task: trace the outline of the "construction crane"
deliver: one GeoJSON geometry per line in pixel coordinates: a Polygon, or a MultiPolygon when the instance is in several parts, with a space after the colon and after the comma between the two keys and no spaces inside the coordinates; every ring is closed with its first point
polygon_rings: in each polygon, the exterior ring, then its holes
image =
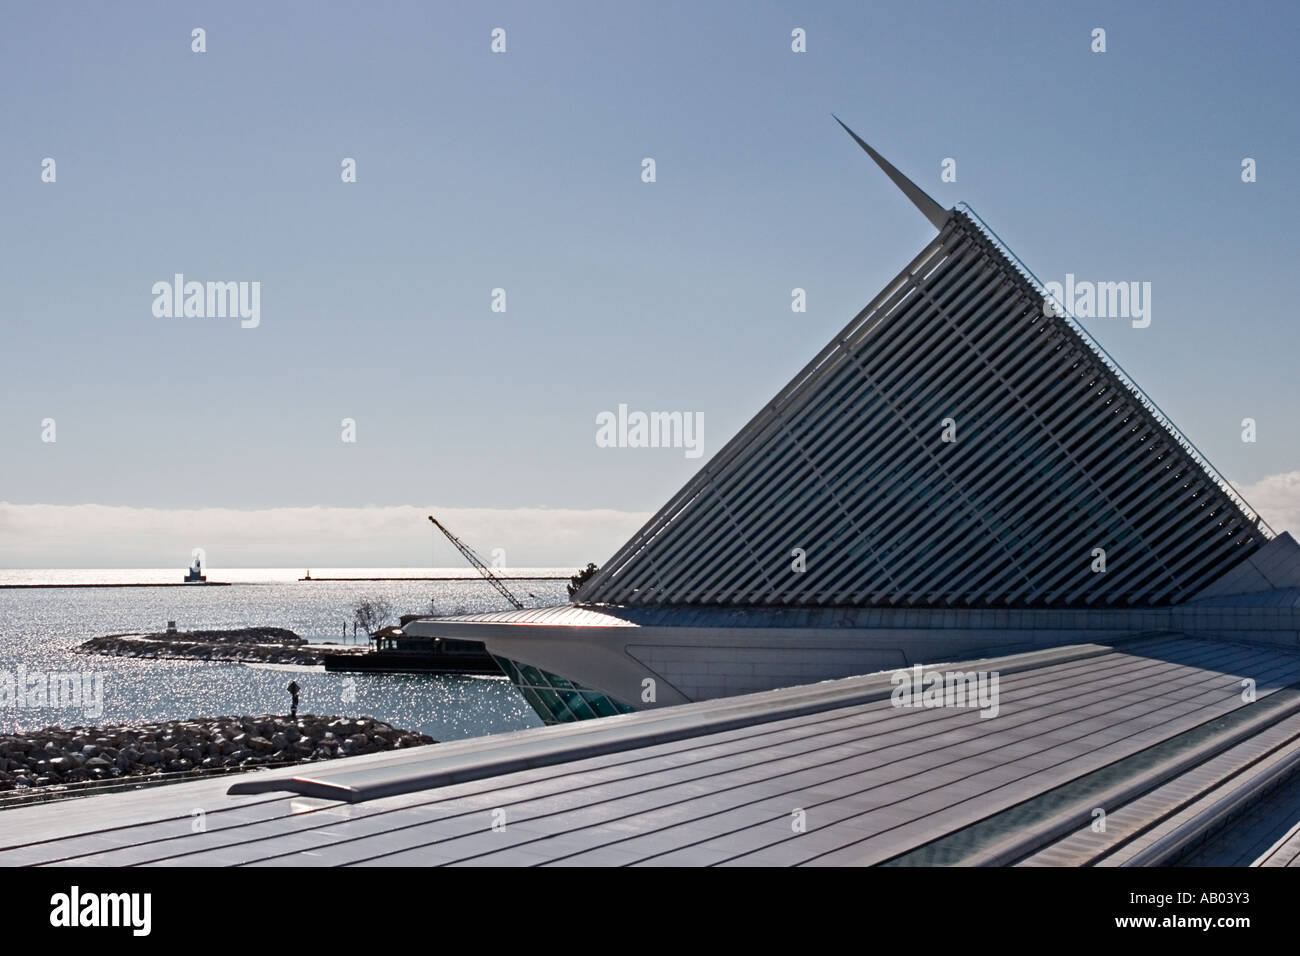
{"type": "Polygon", "coordinates": [[[452,544],[506,600],[510,602],[516,609],[521,610],[525,607],[491,570],[474,551],[465,544],[435,518],[430,515],[427,519],[443,533],[452,544]]]}

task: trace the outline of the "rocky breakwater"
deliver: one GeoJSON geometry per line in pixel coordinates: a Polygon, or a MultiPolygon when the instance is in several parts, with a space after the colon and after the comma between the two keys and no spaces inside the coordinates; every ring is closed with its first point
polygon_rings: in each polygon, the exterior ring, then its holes
{"type": "Polygon", "coordinates": [[[91,780],[150,777],[165,774],[201,775],[210,772],[317,761],[407,748],[435,743],[429,736],[399,729],[368,716],[354,718],[308,715],[295,718],[265,715],[213,717],[132,725],[62,728],[53,726],[34,733],[0,735],[0,791],[53,786],[91,780]]]}
{"type": "MultiPolygon", "coordinates": [[[[274,627],[256,627],[224,630],[204,630],[117,634],[93,638],[80,645],[75,651],[83,653],[154,659],[186,659],[190,660],[309,665],[322,665],[325,649],[320,645],[312,645],[289,629],[274,627]]],[[[330,646],[331,654],[364,654],[365,648],[339,648],[330,646]]]]}

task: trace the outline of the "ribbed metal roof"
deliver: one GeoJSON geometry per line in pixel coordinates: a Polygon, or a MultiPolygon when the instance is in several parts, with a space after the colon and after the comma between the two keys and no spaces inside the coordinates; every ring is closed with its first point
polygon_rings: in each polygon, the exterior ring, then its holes
{"type": "MultiPolygon", "coordinates": [[[[869,676],[298,767],[157,788],[5,810],[0,865],[106,866],[548,864],[786,865],[1044,862],[1098,863],[1140,847],[1142,862],[1168,862],[1160,848],[1208,833],[1203,805],[1240,810],[1270,768],[1300,745],[1300,658],[1289,649],[1191,640],[1166,634],[1110,648],[1093,645],[1016,655],[966,666],[999,673],[998,715],[987,719],[974,706],[894,707],[891,674],[869,676]],[[1258,699],[1247,704],[1240,694],[1243,677],[1257,680],[1258,699]],[[1098,806],[1114,821],[1099,834],[1090,830],[1098,806]],[[205,826],[197,832],[189,824],[195,808],[204,808],[205,826]]],[[[1295,845],[1280,845],[1269,864],[1294,861],[1295,845]]]]}
{"type": "Polygon", "coordinates": [[[1256,516],[1122,371],[1067,318],[1045,314],[1041,290],[970,213],[956,209],[934,241],[588,582],[578,599],[611,604],[1013,606],[1165,605],[1189,597],[1264,543],[1269,535],[1256,516]],[[1093,571],[1094,548],[1105,549],[1106,572],[1093,571]],[[796,547],[806,551],[806,571],[791,569],[796,547]],[[956,441],[943,442],[945,418],[954,423],[956,441]]]}

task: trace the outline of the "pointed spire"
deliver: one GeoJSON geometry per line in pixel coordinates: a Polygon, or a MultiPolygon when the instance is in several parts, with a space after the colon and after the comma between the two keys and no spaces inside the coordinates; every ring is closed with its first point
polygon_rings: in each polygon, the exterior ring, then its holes
{"type": "Polygon", "coordinates": [[[906,196],[937,229],[941,230],[948,216],[948,212],[870,146],[836,116],[832,114],[836,121],[876,163],[906,196]]]}

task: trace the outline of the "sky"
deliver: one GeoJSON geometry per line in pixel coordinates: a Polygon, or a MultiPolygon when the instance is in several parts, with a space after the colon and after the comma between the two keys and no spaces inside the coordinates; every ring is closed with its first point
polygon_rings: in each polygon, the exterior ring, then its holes
{"type": "Polygon", "coordinates": [[[0,567],[170,566],[203,546],[213,566],[427,564],[431,511],[483,552],[502,546],[517,566],[600,563],[680,486],[929,241],[934,230],[830,118],[833,111],[944,206],[968,201],[1041,279],[1150,282],[1150,325],[1099,317],[1087,327],[1276,528],[1300,527],[1300,424],[1290,287],[1300,243],[1290,217],[1297,200],[1297,7],[1288,3],[905,3],[175,3],[5,5],[0,25],[0,567]],[[154,286],[182,273],[187,281],[260,283],[256,327],[233,317],[158,316],[154,286]],[[628,410],[679,411],[703,422],[700,458],[681,448],[601,447],[597,416],[628,410]],[[1256,419],[1257,441],[1242,442],[1242,419],[1256,419]],[[792,312],[792,289],[806,290],[806,312],[792,312]],[[1242,182],[1243,159],[1255,160],[1256,182],[1242,182]],[[1093,52],[1095,28],[1105,29],[1106,52],[1093,52]],[[355,160],[356,182],[343,182],[344,159],[355,160]]]}

